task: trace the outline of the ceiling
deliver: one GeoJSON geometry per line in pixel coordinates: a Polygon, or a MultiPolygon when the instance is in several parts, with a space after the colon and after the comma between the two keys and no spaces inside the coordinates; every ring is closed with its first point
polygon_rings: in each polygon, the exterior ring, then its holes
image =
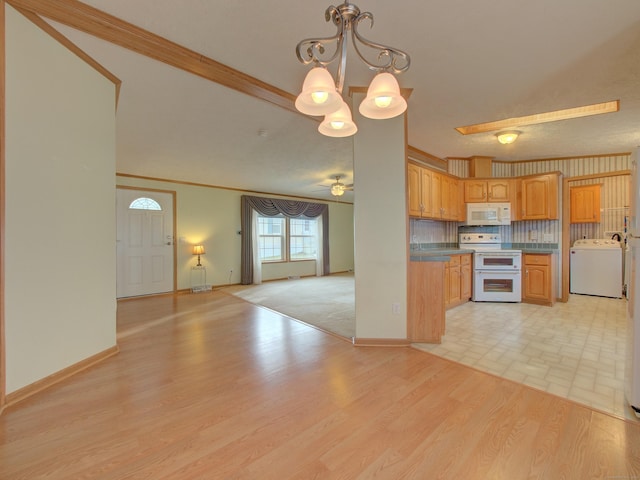
{"type": "MultiPolygon", "coordinates": [[[[508,161],[513,160],[627,152],[640,143],[640,2],[636,0],[478,0],[399,0],[360,0],[355,3],[376,18],[372,29],[363,23],[361,33],[370,40],[399,48],[411,55],[411,69],[398,77],[401,87],[413,89],[408,108],[408,141],[411,146],[441,158],[480,155],[508,161]],[[522,136],[512,145],[500,145],[492,132],[462,136],[454,127],[581,106],[620,99],[620,112],[521,127],[522,136]]],[[[327,187],[335,175],[342,175],[344,183],[353,183],[352,138],[328,138],[317,133],[317,120],[226,87],[55,22],[50,23],[122,81],[117,117],[117,172],[272,193],[332,200],[327,187]]],[[[324,20],[327,1],[290,1],[236,2],[217,0],[87,0],[83,2],[296,96],[309,69],[298,62],[294,47],[304,38],[334,35],[335,27],[324,20]]],[[[373,74],[359,61],[350,45],[345,86],[367,86],[373,74]]],[[[348,191],[342,199],[352,202],[354,193],[348,191]]]]}

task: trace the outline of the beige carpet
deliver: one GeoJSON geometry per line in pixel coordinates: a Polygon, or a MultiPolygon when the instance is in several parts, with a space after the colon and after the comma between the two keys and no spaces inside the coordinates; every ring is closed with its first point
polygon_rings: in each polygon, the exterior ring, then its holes
{"type": "Polygon", "coordinates": [[[263,306],[322,329],[349,338],[355,337],[354,273],[333,274],[325,277],[310,277],[266,282],[260,285],[236,285],[219,289],[252,303],[263,306]]]}

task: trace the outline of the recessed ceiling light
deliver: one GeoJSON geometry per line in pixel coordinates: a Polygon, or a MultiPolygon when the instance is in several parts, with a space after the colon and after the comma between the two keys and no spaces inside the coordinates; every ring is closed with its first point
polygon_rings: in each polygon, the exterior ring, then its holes
{"type": "Polygon", "coordinates": [[[542,113],[525,116],[466,126],[455,128],[459,133],[466,135],[501,130],[509,129],[520,126],[551,122],[556,121],[614,112],[619,111],[619,100],[615,100],[607,102],[542,113]]]}

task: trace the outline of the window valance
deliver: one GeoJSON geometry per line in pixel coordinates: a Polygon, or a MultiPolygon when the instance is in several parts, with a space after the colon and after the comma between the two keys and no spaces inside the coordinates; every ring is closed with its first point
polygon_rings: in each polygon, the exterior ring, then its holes
{"type": "Polygon", "coordinates": [[[328,209],[328,205],[301,201],[296,201],[281,199],[250,196],[245,195],[241,197],[243,202],[263,215],[270,216],[283,215],[289,217],[295,217],[304,216],[308,218],[314,218],[324,214],[328,209]]]}

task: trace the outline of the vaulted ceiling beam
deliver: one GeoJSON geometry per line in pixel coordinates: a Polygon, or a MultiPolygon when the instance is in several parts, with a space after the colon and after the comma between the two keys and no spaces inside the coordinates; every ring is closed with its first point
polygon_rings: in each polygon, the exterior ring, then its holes
{"type": "Polygon", "coordinates": [[[294,106],[295,96],[269,84],[177,44],[125,21],[76,0],[10,0],[6,2],[16,8],[26,10],[94,36],[101,39],[183,70],[237,91],[250,95],[291,111],[298,113],[294,106]]]}

